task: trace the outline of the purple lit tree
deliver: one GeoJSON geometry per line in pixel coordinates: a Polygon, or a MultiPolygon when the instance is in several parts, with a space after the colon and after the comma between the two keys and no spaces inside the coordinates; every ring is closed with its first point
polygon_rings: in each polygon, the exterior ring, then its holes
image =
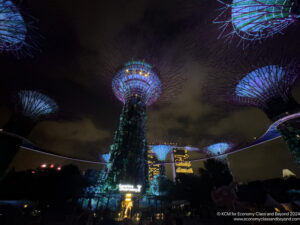
{"type": "Polygon", "coordinates": [[[243,44],[244,47],[248,46],[251,41],[261,41],[271,37],[278,33],[282,33],[287,27],[295,22],[300,16],[298,3],[292,0],[232,0],[228,3],[220,0],[216,0],[223,5],[220,9],[221,13],[219,15],[214,21],[214,23],[219,24],[221,32],[218,38],[224,37],[227,41],[231,41],[235,35],[240,38],[239,44],[243,44]]]}
{"type": "Polygon", "coordinates": [[[222,84],[223,88],[220,94],[224,97],[223,100],[229,102],[241,105],[258,107],[265,112],[265,113],[272,122],[278,122],[277,129],[281,134],[288,146],[297,163],[300,164],[300,121],[297,116],[300,109],[298,104],[294,99],[291,93],[291,90],[294,83],[298,76],[298,65],[292,61],[291,62],[280,60],[280,62],[274,63],[267,63],[263,65],[260,63],[258,67],[249,71],[242,73],[231,80],[233,82],[228,81],[226,85],[222,84]]]}
{"type": "Polygon", "coordinates": [[[117,99],[123,103],[123,107],[119,125],[114,137],[114,142],[111,146],[110,152],[111,156],[108,165],[107,189],[113,191],[117,190],[118,184],[123,184],[142,185],[144,192],[148,183],[147,145],[146,136],[146,112],[148,107],[157,101],[162,102],[168,101],[179,91],[184,79],[180,73],[181,65],[176,57],[164,55],[163,48],[160,42],[149,36],[140,35],[139,31],[136,35],[132,35],[132,30],[130,30],[130,36],[128,33],[119,36],[118,40],[113,45],[108,45],[109,49],[105,50],[105,53],[109,52],[110,54],[103,56],[106,60],[103,67],[106,71],[105,76],[115,75],[112,81],[112,89],[117,99]],[[123,65],[120,69],[119,65],[123,65]]]}

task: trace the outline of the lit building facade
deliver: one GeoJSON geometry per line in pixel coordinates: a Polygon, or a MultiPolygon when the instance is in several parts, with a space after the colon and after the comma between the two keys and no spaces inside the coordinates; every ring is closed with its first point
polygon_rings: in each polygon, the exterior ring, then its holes
{"type": "Polygon", "coordinates": [[[193,174],[194,172],[192,168],[192,164],[189,160],[190,157],[189,156],[188,151],[186,147],[178,147],[174,146],[174,147],[171,154],[173,165],[172,163],[173,176],[173,180],[175,183],[176,177],[179,174],[193,174]]]}

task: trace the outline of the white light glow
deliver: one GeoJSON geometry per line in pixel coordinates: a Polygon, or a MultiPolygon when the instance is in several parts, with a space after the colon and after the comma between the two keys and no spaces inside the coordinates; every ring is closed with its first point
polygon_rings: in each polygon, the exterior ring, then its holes
{"type": "Polygon", "coordinates": [[[141,190],[142,186],[141,185],[137,185],[137,187],[136,187],[133,185],[123,184],[119,184],[118,187],[119,187],[119,191],[124,192],[134,192],[138,193],[142,191],[141,190]]]}

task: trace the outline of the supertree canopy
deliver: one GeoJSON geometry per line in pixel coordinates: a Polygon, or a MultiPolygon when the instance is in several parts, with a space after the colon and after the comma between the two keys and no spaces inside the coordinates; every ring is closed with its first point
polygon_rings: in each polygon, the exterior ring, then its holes
{"type": "Polygon", "coordinates": [[[295,81],[298,75],[296,69],[296,65],[293,63],[285,65],[268,65],[257,69],[247,74],[239,81],[235,88],[234,95],[235,100],[242,104],[246,104],[256,106],[260,108],[265,111],[269,118],[273,121],[279,118],[283,114],[290,113],[298,110],[298,105],[291,95],[291,88],[295,81]]]}
{"type": "Polygon", "coordinates": [[[0,51],[4,51],[17,50],[21,48],[25,42],[26,37],[27,33],[27,30],[25,22],[18,9],[10,0],[0,0],[0,51]]]}
{"type": "Polygon", "coordinates": [[[162,161],[166,160],[166,158],[167,154],[171,151],[172,147],[168,145],[154,145],[156,146],[152,146],[152,149],[155,154],[160,161],[162,161]]]}
{"type": "Polygon", "coordinates": [[[31,130],[36,123],[40,120],[47,118],[56,113],[59,109],[57,105],[52,99],[41,93],[36,91],[28,90],[22,90],[18,92],[16,97],[13,102],[14,106],[14,110],[13,115],[9,122],[5,125],[4,130],[26,137],[28,136],[31,130]]]}
{"type": "Polygon", "coordinates": [[[212,155],[221,155],[225,153],[225,152],[231,148],[231,144],[224,142],[220,142],[222,143],[218,143],[208,146],[207,149],[212,155]]]}
{"type": "Polygon", "coordinates": [[[108,154],[102,154],[102,159],[107,163],[109,161],[110,157],[110,153],[106,153],[108,154]]]}
{"type": "Polygon", "coordinates": [[[215,19],[214,23],[220,24],[221,33],[219,37],[225,36],[223,37],[230,39],[235,35],[239,36],[242,40],[262,40],[271,37],[275,34],[280,33],[291,24],[295,22],[300,15],[296,13],[297,5],[293,0],[233,0],[227,4],[220,0],[217,1],[225,5],[220,10],[222,11],[219,16],[215,19]]]}
{"type": "Polygon", "coordinates": [[[146,63],[141,61],[132,61],[125,64],[123,68],[117,73],[112,82],[112,86],[115,96],[124,104],[120,120],[119,127],[115,134],[114,140],[115,140],[110,152],[111,156],[108,165],[108,175],[107,179],[108,189],[115,190],[118,184],[123,184],[142,185],[144,189],[145,187],[148,174],[147,159],[146,126],[146,107],[152,104],[159,98],[162,89],[160,80],[153,67],[146,63]]]}
{"type": "Polygon", "coordinates": [[[299,111],[300,110],[299,105],[294,99],[291,94],[291,89],[298,76],[297,71],[297,65],[294,63],[290,63],[285,65],[268,65],[257,69],[247,74],[238,83],[235,88],[234,93],[236,102],[243,104],[255,106],[263,110],[272,122],[281,121],[277,126],[278,129],[291,151],[298,164],[300,164],[300,122],[299,118],[294,118],[290,120],[286,121],[283,118],[299,111]]]}

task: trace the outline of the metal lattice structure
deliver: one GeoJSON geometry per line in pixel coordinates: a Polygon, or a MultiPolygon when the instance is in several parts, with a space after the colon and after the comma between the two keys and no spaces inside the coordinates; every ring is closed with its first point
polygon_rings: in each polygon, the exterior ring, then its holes
{"type": "Polygon", "coordinates": [[[133,62],[126,63],[124,68],[115,76],[112,82],[112,86],[114,93],[119,100],[125,104],[126,100],[132,97],[138,97],[148,106],[150,105],[158,99],[161,93],[161,83],[157,75],[149,64],[139,61],[131,61],[133,62]]]}
{"type": "Polygon", "coordinates": [[[27,34],[27,30],[25,22],[17,7],[14,4],[14,3],[9,0],[0,0],[0,51],[17,51],[21,48],[23,47],[27,34]]]}
{"type": "Polygon", "coordinates": [[[220,28],[221,32],[218,38],[224,37],[227,40],[231,41],[234,36],[241,38],[240,43],[245,40],[248,41],[260,41],[269,38],[278,33],[282,33],[282,31],[295,22],[300,16],[295,13],[297,5],[295,4],[293,0],[232,0],[231,3],[226,3],[220,0],[216,0],[224,6],[220,8],[221,13],[219,15],[214,21],[215,24],[220,24],[220,28]]]}
{"type": "Polygon", "coordinates": [[[41,93],[36,91],[26,90],[22,90],[18,92],[18,106],[20,111],[23,116],[30,118],[34,120],[39,119],[39,118],[49,116],[47,115],[53,114],[57,112],[59,108],[55,101],[45,95],[41,93]]]}
{"type": "Polygon", "coordinates": [[[162,161],[166,160],[166,158],[168,154],[172,149],[172,146],[166,145],[154,145],[153,147],[152,145],[152,150],[160,161],[162,161]]]}
{"type": "Polygon", "coordinates": [[[281,114],[291,110],[294,101],[291,95],[291,88],[298,76],[297,71],[297,67],[295,63],[291,63],[284,65],[268,65],[259,68],[247,74],[240,80],[238,82],[235,88],[233,95],[234,100],[239,103],[258,107],[264,110],[272,120],[281,114]]]}

